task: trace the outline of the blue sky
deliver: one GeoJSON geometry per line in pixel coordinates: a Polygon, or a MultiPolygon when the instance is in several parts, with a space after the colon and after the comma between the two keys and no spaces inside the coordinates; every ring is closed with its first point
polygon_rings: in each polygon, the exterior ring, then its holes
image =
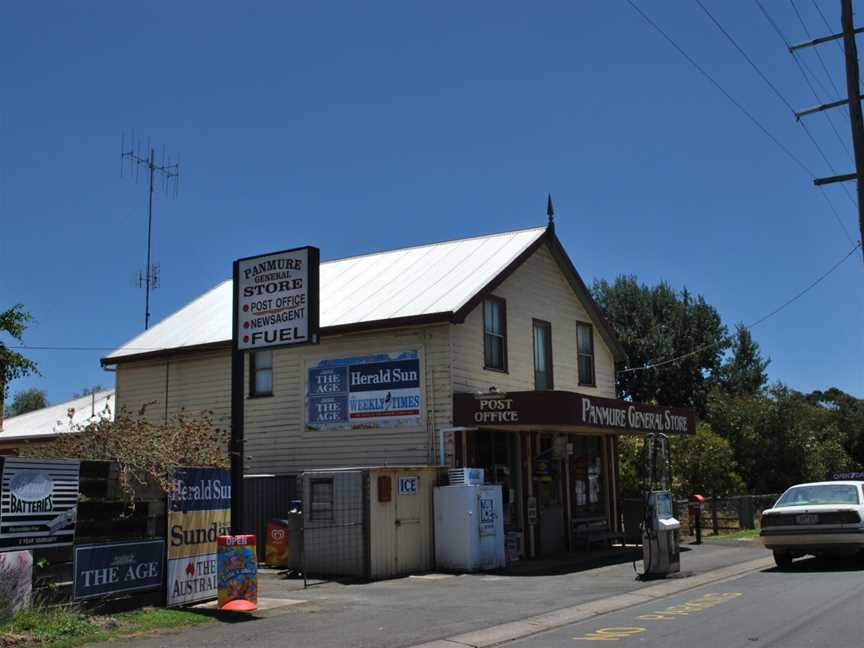
{"type": "MultiPolygon", "coordinates": [[[[143,327],[143,291],[132,287],[131,276],[145,264],[146,187],[120,175],[120,134],[131,130],[181,159],[182,184],[177,199],[156,196],[153,254],[163,282],[151,301],[155,322],[228,276],[233,258],[299,245],[317,244],[326,258],[543,224],[547,190],[554,197],[559,235],[586,281],[629,273],[650,284],[662,279],[704,295],[729,324],[754,321],[796,294],[853,247],[809,178],[635,13],[624,0],[606,2],[273,3],[5,3],[0,18],[0,309],[21,301],[36,318],[24,341],[37,346],[113,347],[136,335],[143,327]]],[[[803,391],[836,386],[864,398],[863,264],[859,253],[811,292],[753,331],[771,361],[770,376],[803,391]]],[[[795,119],[693,2],[638,3],[817,175],[831,174],[795,119]]],[[[796,108],[816,103],[790,55],[753,2],[704,2],[796,108]]],[[[31,351],[43,374],[14,383],[11,392],[36,385],[56,403],[91,383],[114,384],[97,362],[103,351],[31,351]]],[[[853,165],[823,115],[806,121],[838,172],[851,171],[853,165]]],[[[762,0],[791,41],[804,40],[804,32],[789,2],[762,0]]],[[[853,238],[858,240],[856,211],[839,185],[826,190],[853,238]]],[[[831,43],[820,50],[841,91],[844,87],[840,49],[831,43]]],[[[810,0],[795,0],[812,34],[827,30],[810,0]]],[[[838,3],[816,0],[831,24],[839,28],[838,3]]],[[[809,50],[802,58],[834,95],[819,62],[809,50]]],[[[845,110],[831,115],[847,147],[849,129],[845,110]]]]}

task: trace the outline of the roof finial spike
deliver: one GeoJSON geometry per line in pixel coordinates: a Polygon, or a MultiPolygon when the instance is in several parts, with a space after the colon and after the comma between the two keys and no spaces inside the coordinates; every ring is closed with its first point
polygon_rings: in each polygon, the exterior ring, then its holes
{"type": "Polygon", "coordinates": [[[548,224],[551,226],[554,222],[554,210],[552,201],[551,197],[551,193],[547,193],[547,210],[548,224]]]}

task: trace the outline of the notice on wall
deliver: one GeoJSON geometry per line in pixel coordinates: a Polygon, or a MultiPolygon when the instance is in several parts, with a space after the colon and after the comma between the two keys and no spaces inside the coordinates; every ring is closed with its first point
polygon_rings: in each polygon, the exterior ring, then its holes
{"type": "Polygon", "coordinates": [[[224,470],[208,468],[186,468],[178,470],[173,492],[169,497],[168,528],[167,606],[176,606],[216,598],[218,586],[217,569],[217,537],[231,532],[231,489],[230,474],[224,470]]]}
{"type": "Polygon", "coordinates": [[[322,360],[308,369],[307,384],[307,427],[314,429],[372,428],[386,426],[419,425],[421,418],[420,362],[416,350],[358,357],[322,360]]]}
{"type": "Polygon", "coordinates": [[[318,342],[319,292],[319,250],[311,246],[237,260],[234,265],[234,343],[237,350],[254,350],[318,342]]]}
{"type": "Polygon", "coordinates": [[[165,541],[161,539],[121,542],[104,544],[80,545],[75,547],[73,576],[74,580],[74,600],[82,600],[112,594],[162,589],[164,574],[164,553],[165,541]]]}
{"type": "Polygon", "coordinates": [[[12,616],[18,611],[29,607],[32,594],[32,581],[33,561],[32,552],[24,550],[0,553],[0,622],[12,616]]]}
{"type": "Polygon", "coordinates": [[[74,538],[79,490],[79,462],[66,460],[29,459],[6,457],[2,459],[2,480],[0,488],[0,552],[23,549],[71,546],[74,538]]]}

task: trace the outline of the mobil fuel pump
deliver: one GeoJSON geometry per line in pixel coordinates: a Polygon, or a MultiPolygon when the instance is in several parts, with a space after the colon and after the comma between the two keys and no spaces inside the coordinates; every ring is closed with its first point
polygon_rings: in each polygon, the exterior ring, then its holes
{"type": "Polygon", "coordinates": [[[652,578],[661,577],[680,571],[679,543],[681,524],[674,516],[671,487],[672,481],[672,461],[668,436],[661,433],[649,433],[645,438],[643,449],[643,477],[642,490],[644,501],[644,518],[642,528],[643,556],[643,578],[652,578]]]}

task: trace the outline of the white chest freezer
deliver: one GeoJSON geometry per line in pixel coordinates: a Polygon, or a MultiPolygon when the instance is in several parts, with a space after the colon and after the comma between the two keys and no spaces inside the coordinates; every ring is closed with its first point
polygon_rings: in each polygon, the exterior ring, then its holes
{"type": "Polygon", "coordinates": [[[435,535],[436,565],[438,569],[465,571],[482,571],[505,567],[505,542],[502,509],[502,493],[500,485],[454,485],[437,487],[434,491],[435,535]]]}

